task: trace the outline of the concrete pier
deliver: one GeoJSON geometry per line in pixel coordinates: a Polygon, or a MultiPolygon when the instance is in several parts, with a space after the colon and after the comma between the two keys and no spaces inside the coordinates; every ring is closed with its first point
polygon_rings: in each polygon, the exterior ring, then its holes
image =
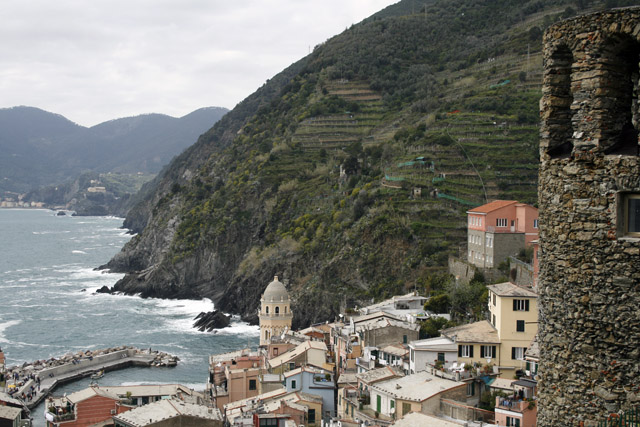
{"type": "MultiPolygon", "coordinates": [[[[59,385],[89,376],[100,370],[107,372],[134,366],[175,366],[177,358],[161,352],[144,351],[134,348],[125,348],[104,354],[86,357],[72,358],[71,361],[39,369],[34,368],[37,364],[28,365],[22,368],[16,367],[8,371],[8,377],[12,374],[12,370],[20,370],[20,380],[32,374],[40,379],[40,390],[38,391],[37,382],[33,379],[28,379],[12,397],[21,399],[22,393],[28,394],[32,385],[36,392],[30,401],[24,401],[25,405],[30,409],[36,406],[59,385]]],[[[12,383],[13,379],[9,379],[8,384],[12,383]]]]}

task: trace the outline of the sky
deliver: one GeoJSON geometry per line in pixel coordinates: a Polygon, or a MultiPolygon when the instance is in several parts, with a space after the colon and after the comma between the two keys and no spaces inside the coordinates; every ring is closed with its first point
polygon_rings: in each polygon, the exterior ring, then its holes
{"type": "Polygon", "coordinates": [[[83,126],[92,126],[108,120],[148,113],[159,113],[180,117],[202,107],[218,106],[230,109],[287,66],[308,54],[313,47],[398,0],[69,0],[1,0],[0,5],[0,108],[27,105],[62,115],[83,126]]]}

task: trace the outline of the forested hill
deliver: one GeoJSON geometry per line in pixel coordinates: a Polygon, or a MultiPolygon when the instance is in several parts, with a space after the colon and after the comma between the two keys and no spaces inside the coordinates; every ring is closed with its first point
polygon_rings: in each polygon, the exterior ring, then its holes
{"type": "Polygon", "coordinates": [[[202,108],[180,118],[159,114],[149,114],[112,120],[89,128],[78,125],[59,115],[35,107],[0,108],[0,198],[30,191],[46,185],[59,184],[76,179],[82,172],[133,174],[156,174],[176,155],[195,142],[199,135],[207,130],[229,110],[218,107],[202,108]]]}
{"type": "Polygon", "coordinates": [[[254,321],[260,295],[275,273],[285,280],[294,300],[294,326],[332,318],[341,308],[415,288],[428,291],[450,255],[459,255],[465,248],[467,209],[500,197],[536,204],[538,108],[542,70],[541,35],[546,26],[559,19],[603,7],[600,3],[541,0],[528,1],[434,0],[425,3],[405,0],[386,9],[316,47],[312,53],[273,78],[221,120],[193,146],[180,156],[140,195],[142,201],[130,212],[125,225],[140,233],[108,264],[111,269],[129,273],[116,286],[116,290],[159,297],[211,297],[219,308],[254,321]]]}

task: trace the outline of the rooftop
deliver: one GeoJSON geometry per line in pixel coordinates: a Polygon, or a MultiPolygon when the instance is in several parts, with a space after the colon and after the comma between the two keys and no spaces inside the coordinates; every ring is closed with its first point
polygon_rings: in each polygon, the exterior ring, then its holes
{"type": "Polygon", "coordinates": [[[16,399],[12,397],[8,394],[0,391],[0,402],[10,403],[10,404],[22,406],[23,405],[22,401],[16,399]]]}
{"type": "Polygon", "coordinates": [[[22,411],[21,408],[17,408],[8,406],[4,406],[0,405],[0,418],[3,419],[16,420],[14,419],[19,418],[22,411]]]}
{"type": "Polygon", "coordinates": [[[446,337],[443,336],[439,337],[431,338],[409,342],[409,346],[417,350],[434,350],[453,351],[457,351],[457,346],[454,341],[446,337]]]}
{"type": "Polygon", "coordinates": [[[531,288],[522,287],[509,282],[500,283],[492,285],[488,285],[487,288],[494,293],[499,296],[506,297],[522,297],[537,298],[537,293],[531,288]]]}
{"type": "Polygon", "coordinates": [[[143,385],[121,386],[110,386],[100,387],[100,389],[118,396],[123,396],[130,392],[132,397],[147,396],[171,396],[176,395],[179,393],[184,393],[188,395],[192,395],[193,391],[185,386],[177,384],[161,384],[157,385],[143,385]]]}
{"type": "Polygon", "coordinates": [[[467,213],[473,213],[484,214],[506,207],[512,205],[520,203],[516,201],[502,200],[497,200],[467,211],[467,213]]]}
{"type": "Polygon", "coordinates": [[[338,384],[357,384],[357,378],[355,373],[341,373],[338,379],[338,384]]]}
{"type": "Polygon", "coordinates": [[[273,281],[269,283],[264,292],[262,298],[266,302],[282,302],[289,301],[289,295],[283,283],[278,280],[278,276],[275,276],[273,281]]]}
{"type": "Polygon", "coordinates": [[[389,367],[381,367],[383,368],[374,369],[370,371],[356,374],[356,378],[368,384],[371,384],[379,381],[386,380],[391,378],[403,376],[403,374],[398,372],[393,369],[389,367]]]}
{"type": "Polygon", "coordinates": [[[201,405],[192,404],[170,399],[164,399],[136,408],[113,417],[114,419],[130,425],[139,427],[144,426],[183,415],[202,419],[222,421],[222,413],[216,408],[212,408],[201,405]]]}
{"type": "Polygon", "coordinates": [[[401,344],[397,344],[395,345],[390,345],[385,347],[381,349],[381,351],[395,356],[399,356],[401,357],[407,355],[410,351],[401,344]]]}
{"type": "Polygon", "coordinates": [[[252,352],[250,348],[247,348],[239,350],[225,353],[217,354],[210,355],[209,360],[210,365],[216,365],[214,364],[230,361],[233,359],[238,358],[244,356],[259,356],[258,352],[252,352]]]}
{"type": "Polygon", "coordinates": [[[327,374],[331,374],[331,372],[327,370],[309,365],[306,365],[284,373],[284,377],[287,378],[298,374],[302,372],[307,372],[315,374],[319,374],[323,375],[327,374]]]}
{"type": "MultiPolygon", "coordinates": [[[[69,394],[66,398],[69,401],[74,404],[85,400],[95,396],[99,396],[106,397],[112,399],[116,401],[120,398],[114,393],[98,387],[89,387],[79,391],[69,394]]],[[[59,400],[66,399],[63,398],[59,400]]]]}
{"type": "MultiPolygon", "coordinates": [[[[416,331],[421,327],[416,323],[411,323],[391,316],[384,312],[374,313],[377,314],[385,314],[385,316],[378,316],[364,320],[354,320],[355,330],[357,332],[367,330],[371,330],[380,329],[392,326],[416,331]]],[[[363,317],[370,317],[368,316],[360,316],[363,317]]]]}
{"type": "Polygon", "coordinates": [[[272,367],[276,367],[281,365],[303,354],[307,351],[311,349],[319,350],[327,352],[327,348],[325,343],[321,341],[305,341],[305,342],[297,346],[291,350],[276,357],[269,360],[269,365],[272,367]]]}
{"type": "Polygon", "coordinates": [[[467,342],[472,343],[486,343],[499,344],[500,342],[497,331],[487,320],[481,321],[442,330],[442,335],[451,339],[457,343],[463,343],[467,342]]]}
{"type": "Polygon", "coordinates": [[[459,387],[466,386],[466,383],[437,377],[428,372],[421,372],[414,374],[399,378],[392,379],[371,385],[372,388],[401,400],[420,402],[424,401],[444,391],[459,387]]]}
{"type": "Polygon", "coordinates": [[[505,390],[513,390],[512,384],[516,381],[515,379],[511,379],[499,377],[496,377],[489,385],[490,387],[505,390]]]}

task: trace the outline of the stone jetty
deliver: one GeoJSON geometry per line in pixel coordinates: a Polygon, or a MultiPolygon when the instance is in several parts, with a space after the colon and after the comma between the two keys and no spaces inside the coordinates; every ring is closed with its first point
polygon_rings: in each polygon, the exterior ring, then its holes
{"type": "Polygon", "coordinates": [[[61,357],[35,361],[18,366],[8,367],[6,371],[7,383],[7,388],[14,398],[22,399],[28,408],[33,408],[59,385],[92,375],[100,371],[105,372],[135,366],[158,367],[172,367],[177,365],[179,358],[163,352],[149,349],[140,349],[128,346],[122,346],[105,349],[81,351],[76,353],[69,353],[61,357]],[[27,398],[30,393],[31,399],[27,398]]]}

